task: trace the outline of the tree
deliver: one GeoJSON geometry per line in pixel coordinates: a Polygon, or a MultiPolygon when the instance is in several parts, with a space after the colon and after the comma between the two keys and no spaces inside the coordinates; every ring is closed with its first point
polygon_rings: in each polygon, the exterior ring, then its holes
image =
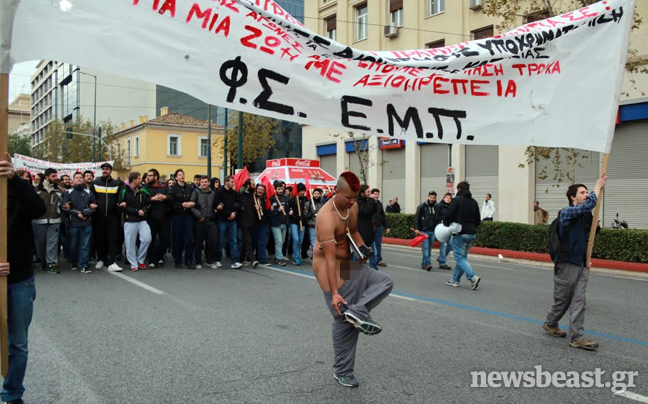
{"type": "MultiPolygon", "coordinates": [[[[275,146],[275,142],[272,136],[277,130],[278,124],[277,120],[247,113],[243,113],[243,164],[247,166],[251,164],[275,146]]],[[[227,140],[227,147],[228,159],[231,166],[236,166],[238,158],[238,121],[239,113],[231,114],[226,132],[227,140]]],[[[218,139],[218,146],[222,151],[224,147],[223,142],[218,139]]]]}
{"type": "MultiPolygon", "coordinates": [[[[485,0],[483,8],[483,12],[487,15],[501,18],[501,22],[496,28],[501,31],[510,29],[519,23],[518,17],[525,16],[524,23],[544,19],[565,13],[571,10],[593,4],[600,0],[485,0]]],[[[557,148],[529,146],[525,152],[526,161],[519,166],[523,167],[533,164],[545,164],[538,174],[538,178],[543,180],[551,176],[555,183],[554,186],[559,187],[561,182],[567,181],[570,185],[574,183],[576,169],[583,167],[581,162],[590,157],[581,150],[573,148],[557,148]],[[548,166],[549,161],[553,162],[553,172],[549,173],[548,166]]],[[[635,75],[648,73],[646,66],[647,60],[641,57],[635,49],[629,49],[626,67],[630,77],[630,82],[637,91],[635,75]]],[[[635,11],[632,30],[636,30],[642,24],[642,17],[635,11]]],[[[640,90],[641,94],[645,96],[645,92],[640,90]]],[[[621,95],[629,96],[627,92],[621,95]]]]}
{"type": "Polygon", "coordinates": [[[348,132],[344,133],[338,133],[333,136],[338,137],[346,137],[351,139],[353,143],[355,158],[359,159],[360,169],[359,177],[363,184],[368,184],[368,174],[369,168],[378,165],[383,166],[387,161],[383,160],[379,162],[372,161],[370,158],[370,152],[376,149],[376,145],[370,145],[369,142],[370,135],[360,134],[352,132],[348,132]]]}
{"type": "MultiPolygon", "coordinates": [[[[109,146],[112,150],[113,168],[116,171],[128,170],[130,167],[127,163],[125,150],[122,150],[116,146],[118,140],[116,135],[119,131],[119,127],[113,124],[111,120],[98,122],[100,123],[97,125],[101,127],[102,138],[109,146]]],[[[100,160],[105,161],[110,159],[109,148],[108,150],[102,142],[101,149],[100,160]]]]}
{"type": "Polygon", "coordinates": [[[10,155],[19,154],[26,156],[32,157],[31,141],[29,137],[15,133],[8,136],[8,150],[10,155]]]}

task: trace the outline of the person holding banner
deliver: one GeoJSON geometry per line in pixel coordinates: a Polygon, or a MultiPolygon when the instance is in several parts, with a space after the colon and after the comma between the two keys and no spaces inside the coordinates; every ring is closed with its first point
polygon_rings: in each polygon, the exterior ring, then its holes
{"type": "Polygon", "coordinates": [[[94,220],[93,233],[98,259],[95,269],[101,269],[107,265],[108,271],[117,272],[123,270],[115,261],[118,251],[121,251],[120,243],[122,230],[121,225],[121,214],[117,207],[117,201],[122,186],[121,182],[111,177],[112,167],[110,163],[106,162],[100,165],[102,172],[101,177],[95,179],[92,184],[91,190],[98,206],[94,220]]]}
{"type": "Polygon", "coordinates": [[[335,196],[320,209],[316,221],[316,242],[314,247],[313,272],[323,292],[327,306],[333,318],[332,332],[334,360],[334,378],[344,387],[358,387],[359,383],[354,374],[356,350],[359,334],[375,335],[381,332],[382,327],[371,318],[370,312],[392,292],[393,281],[388,275],[369,268],[361,256],[361,262],[351,261],[351,245],[356,246],[358,253],[366,254],[370,252],[358,230],[358,208],[356,201],[360,188],[360,183],[356,175],[351,172],[343,172],[338,179],[335,196]]]}
{"type": "Polygon", "coordinates": [[[596,183],[594,190],[589,194],[586,186],[582,184],[575,184],[570,186],[566,193],[570,205],[559,212],[558,223],[558,229],[560,237],[560,246],[557,254],[554,259],[554,301],[543,325],[543,329],[550,335],[555,337],[564,338],[567,334],[559,328],[559,322],[571,306],[570,321],[570,332],[571,336],[570,347],[588,350],[596,350],[599,344],[584,336],[584,322],[587,284],[591,262],[586,262],[587,246],[593,219],[592,210],[596,207],[599,196],[607,181],[606,173],[602,173],[596,183]]]}
{"type": "Polygon", "coordinates": [[[304,219],[303,213],[306,201],[306,187],[303,183],[299,183],[296,185],[297,191],[297,196],[291,197],[288,203],[289,207],[290,227],[292,242],[293,265],[297,266],[301,265],[301,253],[303,240],[305,232],[304,219]]]}
{"type": "Polygon", "coordinates": [[[9,361],[9,366],[0,395],[3,402],[10,402],[21,403],[25,389],[23,383],[26,371],[28,358],[28,333],[33,313],[33,304],[36,294],[32,257],[34,253],[31,221],[46,214],[47,209],[44,203],[34,191],[32,185],[15,174],[10,156],[6,153],[5,160],[0,161],[0,176],[7,177],[7,232],[4,236],[7,241],[7,262],[0,262],[0,276],[7,276],[7,314],[9,361]]]}

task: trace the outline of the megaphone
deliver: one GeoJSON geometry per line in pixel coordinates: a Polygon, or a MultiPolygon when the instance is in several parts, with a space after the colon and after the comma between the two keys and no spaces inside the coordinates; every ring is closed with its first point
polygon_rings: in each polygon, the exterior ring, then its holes
{"type": "Polygon", "coordinates": [[[435,237],[438,241],[443,243],[448,242],[452,235],[458,234],[461,230],[462,226],[458,223],[451,223],[449,227],[442,224],[444,223],[439,223],[435,228],[435,237]]]}

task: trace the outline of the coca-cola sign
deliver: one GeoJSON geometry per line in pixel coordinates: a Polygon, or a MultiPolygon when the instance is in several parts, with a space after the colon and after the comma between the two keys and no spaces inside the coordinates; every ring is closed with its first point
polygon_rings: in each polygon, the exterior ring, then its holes
{"type": "Polygon", "coordinates": [[[302,167],[310,167],[311,165],[311,160],[296,160],[295,165],[295,166],[302,167]]]}

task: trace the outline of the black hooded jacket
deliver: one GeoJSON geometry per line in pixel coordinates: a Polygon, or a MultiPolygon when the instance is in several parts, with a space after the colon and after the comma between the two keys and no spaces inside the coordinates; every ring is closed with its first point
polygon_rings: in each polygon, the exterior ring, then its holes
{"type": "Polygon", "coordinates": [[[452,222],[456,222],[462,224],[462,231],[458,234],[476,234],[476,231],[481,222],[481,215],[478,203],[473,199],[470,191],[460,191],[450,204],[443,222],[446,227],[452,222]]]}

